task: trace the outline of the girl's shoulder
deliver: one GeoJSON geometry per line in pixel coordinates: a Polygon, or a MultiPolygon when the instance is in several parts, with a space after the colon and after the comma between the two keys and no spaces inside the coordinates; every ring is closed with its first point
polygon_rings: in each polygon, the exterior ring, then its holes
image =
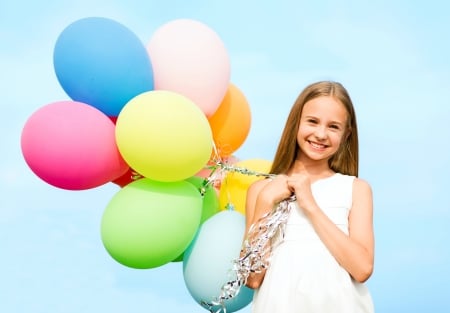
{"type": "Polygon", "coordinates": [[[251,183],[249,187],[249,190],[254,191],[258,191],[262,189],[266,184],[270,182],[271,179],[269,178],[261,178],[263,179],[259,179],[251,183]]]}
{"type": "Polygon", "coordinates": [[[370,188],[370,183],[366,180],[362,178],[354,176],[355,175],[349,175],[337,172],[334,175],[334,176],[339,178],[340,176],[340,179],[345,179],[353,182],[354,185],[358,185],[368,187],[370,188]]]}
{"type": "Polygon", "coordinates": [[[371,192],[371,187],[370,183],[366,180],[362,178],[350,175],[344,174],[337,172],[334,176],[342,182],[347,181],[347,183],[351,185],[353,190],[353,192],[371,192]]]}
{"type": "Polygon", "coordinates": [[[357,177],[355,177],[353,181],[353,192],[358,194],[370,194],[372,193],[372,189],[370,184],[367,180],[357,177]]]}

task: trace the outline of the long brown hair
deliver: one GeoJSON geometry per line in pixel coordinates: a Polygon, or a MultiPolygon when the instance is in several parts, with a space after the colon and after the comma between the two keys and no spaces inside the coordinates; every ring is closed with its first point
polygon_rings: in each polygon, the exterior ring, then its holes
{"type": "Polygon", "coordinates": [[[321,96],[331,96],[344,105],[348,114],[347,121],[347,129],[340,146],[338,150],[329,160],[329,166],[333,171],[349,175],[358,176],[358,138],[356,117],[352,101],[346,89],[340,83],[331,81],[321,81],[309,85],[302,91],[296,100],[288,116],[272,165],[270,172],[272,174],[286,174],[293,165],[300,151],[297,141],[297,136],[303,108],[306,102],[321,96]]]}

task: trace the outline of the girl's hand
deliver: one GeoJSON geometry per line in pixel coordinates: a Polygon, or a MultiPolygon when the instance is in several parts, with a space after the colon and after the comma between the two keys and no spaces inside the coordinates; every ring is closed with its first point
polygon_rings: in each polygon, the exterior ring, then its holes
{"type": "Polygon", "coordinates": [[[293,191],[288,187],[287,181],[288,177],[285,175],[280,174],[272,178],[268,178],[269,181],[264,187],[261,191],[260,195],[264,197],[272,206],[291,196],[293,191]]]}
{"type": "MultiPolygon", "coordinates": [[[[253,222],[257,221],[261,217],[265,214],[273,209],[276,204],[287,198],[291,196],[292,193],[287,184],[287,175],[277,175],[277,176],[260,181],[259,181],[253,186],[261,189],[257,190],[255,201],[253,205],[247,205],[250,207],[254,207],[251,220],[253,222]]],[[[248,212],[251,209],[247,209],[248,212]]]]}
{"type": "Polygon", "coordinates": [[[308,173],[304,169],[294,174],[290,175],[287,179],[287,183],[288,187],[296,196],[296,200],[300,208],[305,211],[309,211],[317,208],[315,200],[312,194],[311,186],[311,182],[308,173]]]}

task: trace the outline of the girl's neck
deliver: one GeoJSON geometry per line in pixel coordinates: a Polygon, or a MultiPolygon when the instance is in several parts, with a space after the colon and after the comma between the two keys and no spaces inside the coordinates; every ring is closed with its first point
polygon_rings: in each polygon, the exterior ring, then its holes
{"type": "Polygon", "coordinates": [[[322,178],[333,175],[334,171],[330,168],[327,161],[321,162],[305,162],[300,160],[296,160],[293,166],[289,172],[289,174],[292,174],[297,173],[304,170],[308,173],[311,178],[322,178]]]}

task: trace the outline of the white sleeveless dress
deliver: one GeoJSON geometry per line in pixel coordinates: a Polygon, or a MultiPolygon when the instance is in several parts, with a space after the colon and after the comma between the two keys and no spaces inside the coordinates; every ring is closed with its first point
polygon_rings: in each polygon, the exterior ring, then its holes
{"type": "MultiPolygon", "coordinates": [[[[374,312],[374,306],[369,292],[365,285],[354,281],[345,269],[340,266],[317,235],[309,221],[298,207],[296,202],[291,202],[292,208],[287,222],[284,240],[274,249],[269,268],[266,273],[263,283],[259,289],[255,291],[252,306],[252,313],[367,313],[374,312]]],[[[312,185],[312,193],[318,205],[337,226],[348,235],[348,216],[352,201],[352,189],[354,177],[337,173],[330,177],[316,181],[312,185]]]]}

